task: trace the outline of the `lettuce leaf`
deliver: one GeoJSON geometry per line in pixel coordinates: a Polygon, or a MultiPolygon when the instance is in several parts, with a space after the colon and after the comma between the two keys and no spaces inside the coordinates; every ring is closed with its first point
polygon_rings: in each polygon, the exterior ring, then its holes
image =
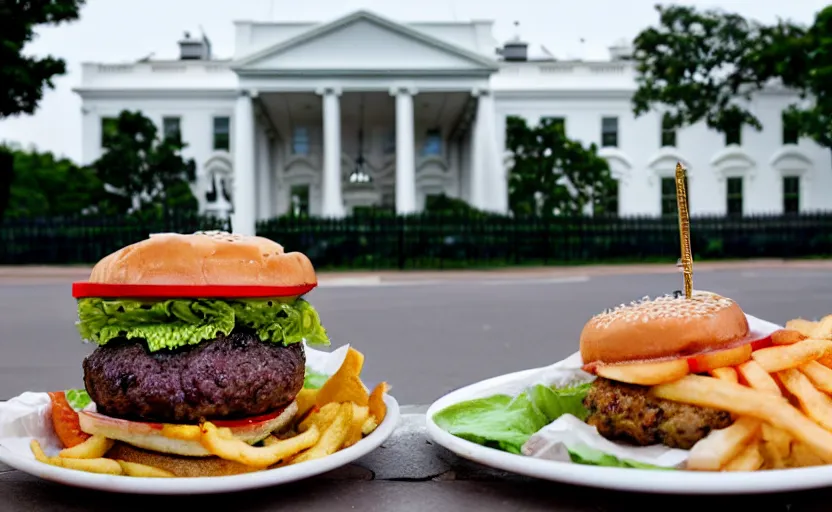
{"type": "Polygon", "coordinates": [[[236,299],[228,300],[206,299],[174,299],[151,302],[123,299],[82,298],[78,302],[78,329],[82,338],[103,345],[117,337],[145,339],[150,351],[156,351],[166,348],[176,348],[215,338],[220,333],[228,336],[236,326],[254,329],[262,341],[281,343],[287,345],[304,341],[309,345],[330,345],[329,339],[316,311],[305,299],[298,299],[291,302],[274,299],[236,299]]]}
{"type": "Polygon", "coordinates": [[[303,387],[309,389],[320,389],[326,382],[330,376],[307,368],[306,370],[303,387]]]}
{"type": "Polygon", "coordinates": [[[65,391],[65,397],[68,403],[76,412],[80,411],[90,404],[91,399],[85,389],[69,389],[65,391]]]}
{"type": "Polygon", "coordinates": [[[675,470],[675,468],[666,467],[649,464],[629,459],[622,459],[585,445],[567,447],[572,461],[580,464],[613,467],[648,469],[675,470]]]}
{"type": "Polygon", "coordinates": [[[582,403],[591,385],[587,383],[575,387],[556,389],[543,385],[538,385],[531,387],[516,397],[499,394],[484,398],[471,400],[452,405],[434,415],[433,420],[441,428],[452,434],[475,443],[499,449],[510,453],[521,454],[521,447],[534,433],[564,414],[572,414],[583,420],[589,413],[582,403]]]}

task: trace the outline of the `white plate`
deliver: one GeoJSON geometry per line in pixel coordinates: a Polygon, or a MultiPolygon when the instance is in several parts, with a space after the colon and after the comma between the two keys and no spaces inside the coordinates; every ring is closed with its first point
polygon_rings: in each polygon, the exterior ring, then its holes
{"type": "Polygon", "coordinates": [[[435,414],[446,407],[464,401],[492,394],[493,389],[513,385],[538,370],[525,370],[488,379],[451,392],[432,404],[426,414],[427,433],[435,442],[463,458],[488,466],[523,475],[553,481],[607,489],[667,494],[753,494],[804,490],[832,486],[832,465],[804,468],[747,472],[700,472],[680,470],[655,470],[593,466],[547,460],[518,455],[482,446],[455,436],[440,428],[432,419],[435,414]]]}
{"type": "Polygon", "coordinates": [[[238,475],[211,477],[145,478],[95,474],[53,466],[39,462],[32,457],[24,457],[15,453],[0,445],[0,460],[13,468],[40,478],[72,486],[114,492],[145,494],[175,495],[208,494],[232,492],[284,484],[328,472],[352,462],[372,452],[391,436],[399,421],[399,405],[391,395],[385,395],[384,399],[387,406],[386,416],[374,432],[354,445],[323,458],[283,467],[238,475]]]}

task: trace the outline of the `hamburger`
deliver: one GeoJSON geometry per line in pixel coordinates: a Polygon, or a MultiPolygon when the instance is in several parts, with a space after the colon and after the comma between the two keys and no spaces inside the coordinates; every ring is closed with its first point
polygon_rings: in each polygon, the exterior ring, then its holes
{"type": "Polygon", "coordinates": [[[234,437],[254,445],[289,423],[298,409],[295,399],[304,384],[306,362],[304,345],[330,345],[317,312],[303,296],[318,284],[310,259],[298,252],[284,252],[283,246],[263,237],[234,235],[222,232],[200,232],[193,234],[159,234],[111,253],[95,265],[87,282],[73,283],[73,296],[77,299],[78,329],[82,339],[99,345],[82,362],[84,387],[93,405],[77,414],[80,428],[87,435],[98,434],[117,441],[108,456],[158,467],[186,476],[224,475],[255,470],[241,464],[215,457],[196,439],[171,434],[180,425],[197,425],[205,421],[229,428],[234,437]]]}
{"type": "Polygon", "coordinates": [[[718,372],[720,368],[739,365],[749,360],[753,351],[771,345],[771,337],[751,330],[745,313],[734,300],[711,292],[694,291],[689,299],[679,294],[642,299],[595,315],[585,325],[580,336],[580,351],[585,371],[596,376],[583,403],[589,412],[585,422],[596,427],[600,435],[610,440],[641,446],[660,444],[673,448],[689,449],[712,430],[728,427],[733,421],[729,412],[659,399],[648,393],[651,386],[677,380],[689,374],[706,374],[718,372]]]}

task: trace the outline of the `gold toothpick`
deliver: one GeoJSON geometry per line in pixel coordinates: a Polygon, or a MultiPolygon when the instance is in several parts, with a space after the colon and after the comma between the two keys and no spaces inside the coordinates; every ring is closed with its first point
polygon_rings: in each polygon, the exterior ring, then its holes
{"type": "Polygon", "coordinates": [[[681,259],[683,271],[685,297],[690,300],[692,293],[692,258],[690,236],[690,228],[685,177],[686,170],[679,161],[677,163],[675,174],[676,184],[676,191],[681,247],[681,259]]]}

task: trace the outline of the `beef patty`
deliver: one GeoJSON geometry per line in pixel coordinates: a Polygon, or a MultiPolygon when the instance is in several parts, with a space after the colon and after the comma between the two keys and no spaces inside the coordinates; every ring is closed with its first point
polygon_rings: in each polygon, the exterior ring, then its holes
{"type": "Polygon", "coordinates": [[[279,343],[263,342],[253,333],[234,332],[227,336],[172,350],[163,350],[151,353],[143,340],[117,339],[97,348],[83,362],[85,388],[101,414],[125,419],[177,423],[195,423],[201,419],[234,419],[264,414],[289,404],[302,388],[305,374],[305,353],[301,343],[285,346],[279,343]]]}
{"type": "Polygon", "coordinates": [[[657,398],[648,393],[649,387],[624,383],[603,378],[598,378],[593,383],[583,403],[590,413],[586,422],[595,427],[602,436],[610,440],[619,441],[641,446],[660,444],[673,448],[689,449],[712,430],[724,428],[732,424],[733,421],[729,412],[680,403],[657,398]]]}

